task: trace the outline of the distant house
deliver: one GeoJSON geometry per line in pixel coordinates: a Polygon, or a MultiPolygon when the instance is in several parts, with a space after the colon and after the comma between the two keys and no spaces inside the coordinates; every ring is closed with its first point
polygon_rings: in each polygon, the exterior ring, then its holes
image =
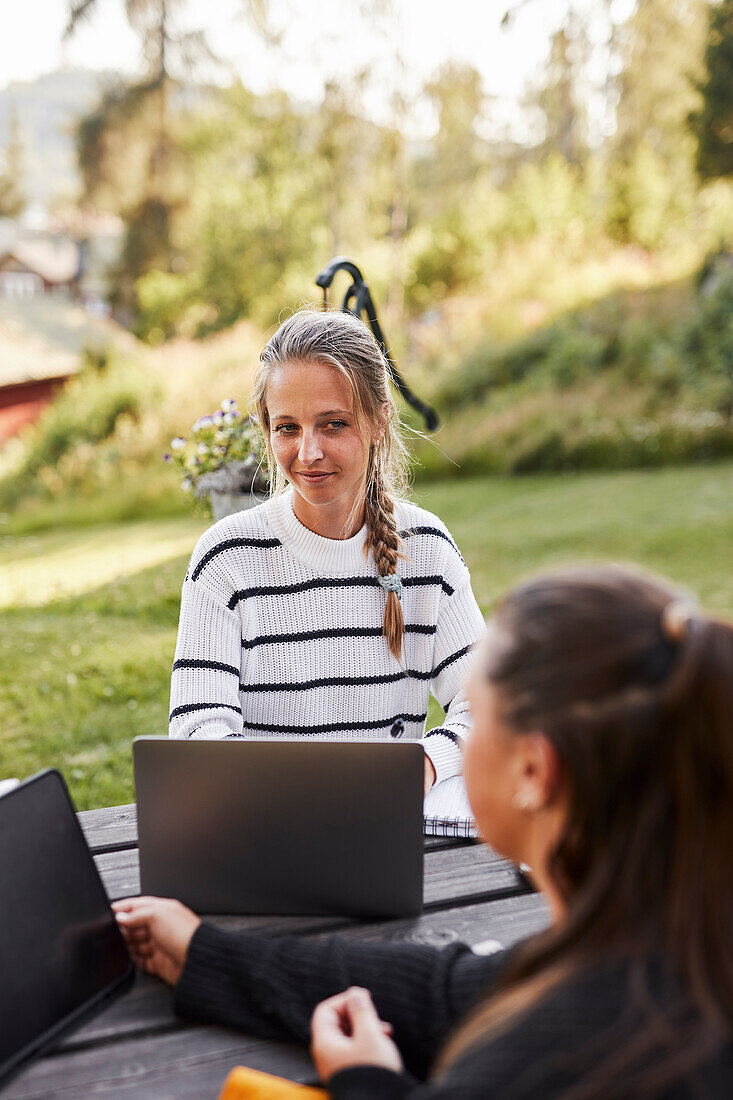
{"type": "Polygon", "coordinates": [[[17,241],[9,248],[0,253],[0,298],[24,298],[52,294],[60,294],[70,297],[77,297],[83,269],[83,256],[81,247],[66,237],[48,235],[33,240],[17,241]]]}

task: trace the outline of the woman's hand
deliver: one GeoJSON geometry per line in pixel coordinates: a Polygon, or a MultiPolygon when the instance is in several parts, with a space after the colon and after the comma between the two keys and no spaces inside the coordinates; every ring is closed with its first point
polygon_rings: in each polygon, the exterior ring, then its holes
{"type": "Polygon", "coordinates": [[[190,942],[201,921],[195,913],[176,900],[153,897],[133,897],[112,903],[112,907],[133,961],[138,968],[163,980],[173,987],[177,984],[181,974],[190,942]]]}
{"type": "Polygon", "coordinates": [[[426,796],[436,781],[437,776],[435,768],[429,756],[425,752],[424,783],[424,796],[426,796]]]}
{"type": "Polygon", "coordinates": [[[316,1007],[311,1024],[311,1054],[321,1079],[325,1083],[340,1070],[359,1065],[376,1065],[400,1072],[404,1066],[398,1048],[390,1037],[392,1026],[379,1019],[368,990],[358,987],[353,987],[322,1002],[316,1007]]]}

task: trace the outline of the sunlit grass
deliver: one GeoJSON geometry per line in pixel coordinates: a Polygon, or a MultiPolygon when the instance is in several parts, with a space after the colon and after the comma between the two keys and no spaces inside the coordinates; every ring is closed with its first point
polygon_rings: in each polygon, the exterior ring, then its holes
{"type": "Polygon", "coordinates": [[[206,524],[202,517],[147,520],[126,524],[83,529],[65,529],[18,537],[0,538],[0,608],[24,606],[42,606],[67,596],[83,594],[189,551],[206,524]]]}

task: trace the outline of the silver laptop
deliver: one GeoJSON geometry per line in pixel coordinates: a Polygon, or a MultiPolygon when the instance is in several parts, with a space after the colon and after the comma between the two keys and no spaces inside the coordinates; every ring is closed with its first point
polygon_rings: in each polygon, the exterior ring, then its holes
{"type": "Polygon", "coordinates": [[[384,742],[308,742],[301,740],[253,740],[187,741],[156,737],[137,737],[133,744],[142,893],[178,898],[199,913],[331,914],[392,917],[418,914],[422,905],[423,859],[422,821],[424,753],[420,744],[384,742]]]}

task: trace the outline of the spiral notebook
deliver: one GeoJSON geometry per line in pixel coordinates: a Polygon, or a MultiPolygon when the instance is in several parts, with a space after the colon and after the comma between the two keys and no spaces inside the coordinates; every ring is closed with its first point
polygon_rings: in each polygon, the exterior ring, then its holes
{"type": "Polygon", "coordinates": [[[431,789],[424,801],[423,815],[424,833],[431,836],[477,838],[478,834],[468,799],[463,778],[459,776],[441,781],[431,789]]]}

